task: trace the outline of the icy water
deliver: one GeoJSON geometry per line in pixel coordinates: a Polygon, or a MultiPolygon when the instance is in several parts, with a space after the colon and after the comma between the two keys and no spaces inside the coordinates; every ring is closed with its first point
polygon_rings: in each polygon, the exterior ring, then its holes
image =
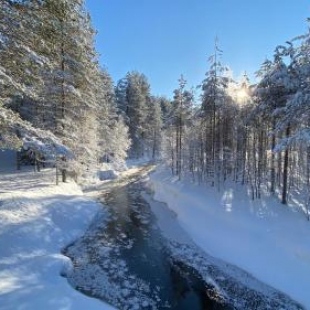
{"type": "Polygon", "coordinates": [[[67,276],[70,283],[77,289],[86,294],[106,301],[119,309],[189,309],[193,310],[208,309],[229,309],[208,298],[204,281],[191,267],[178,263],[172,259],[163,237],[156,224],[156,220],[147,202],[141,196],[141,186],[139,182],[134,182],[122,187],[118,187],[103,195],[104,204],[108,206],[109,219],[103,226],[98,217],[96,224],[91,227],[85,236],[64,250],[64,254],[70,257],[75,268],[72,274],[67,276]]]}
{"type": "Polygon", "coordinates": [[[209,301],[204,293],[205,288],[203,281],[189,272],[181,269],[171,260],[164,241],[160,232],[156,225],[156,221],[148,205],[141,196],[139,188],[139,182],[113,191],[105,196],[105,202],[109,207],[113,215],[113,219],[108,226],[108,231],[111,236],[119,234],[119,227],[122,227],[122,232],[133,241],[131,248],[121,248],[121,255],[126,261],[130,272],[146,282],[150,284],[150,292],[156,292],[158,301],[157,304],[158,309],[169,307],[171,309],[219,309],[209,301]]]}
{"type": "Polygon", "coordinates": [[[166,240],[162,235],[150,206],[143,198],[149,199],[142,184],[140,170],[139,174],[125,178],[125,181],[116,181],[106,187],[101,196],[103,206],[84,236],[75,241],[63,250],[63,254],[71,259],[73,268],[66,268],[62,274],[74,288],[87,295],[104,301],[121,310],[148,309],[186,309],[190,310],[235,309],[241,310],[248,309],[264,310],[268,309],[281,310],[303,310],[304,308],[286,295],[260,282],[245,271],[214,258],[206,253],[202,253],[195,245],[184,244],[166,240]]]}

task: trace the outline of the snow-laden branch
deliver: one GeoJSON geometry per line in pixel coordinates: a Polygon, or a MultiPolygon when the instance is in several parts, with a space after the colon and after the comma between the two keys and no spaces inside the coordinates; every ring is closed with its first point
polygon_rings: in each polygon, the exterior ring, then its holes
{"type": "Polygon", "coordinates": [[[65,156],[69,159],[74,157],[70,149],[65,146],[53,133],[33,127],[30,123],[24,121],[15,113],[9,109],[4,108],[0,105],[0,148],[18,149],[22,147],[26,149],[31,149],[43,155],[47,158],[53,158],[58,155],[61,156],[65,156]]]}

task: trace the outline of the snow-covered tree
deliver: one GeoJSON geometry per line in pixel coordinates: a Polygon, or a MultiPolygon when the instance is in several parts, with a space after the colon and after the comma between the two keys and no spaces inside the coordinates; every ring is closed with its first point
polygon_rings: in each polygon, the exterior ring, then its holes
{"type": "Polygon", "coordinates": [[[161,150],[162,134],[162,116],[161,103],[161,99],[153,96],[151,96],[148,102],[147,110],[146,125],[146,145],[148,154],[152,159],[159,158],[161,150]]]}
{"type": "Polygon", "coordinates": [[[184,165],[185,153],[184,155],[185,148],[184,144],[186,132],[186,127],[189,125],[191,116],[193,99],[193,93],[185,89],[186,83],[187,83],[182,74],[178,81],[180,86],[174,90],[174,95],[172,103],[171,118],[172,132],[174,132],[175,140],[172,144],[172,149],[171,151],[173,155],[172,162],[173,172],[181,178],[181,175],[183,171],[184,165]]]}
{"type": "Polygon", "coordinates": [[[116,97],[118,110],[123,117],[129,129],[129,134],[131,142],[130,156],[135,157],[141,157],[147,155],[147,120],[148,108],[151,101],[150,86],[145,75],[134,71],[132,72],[128,72],[125,78],[119,81],[116,88],[116,97]]]}
{"type": "Polygon", "coordinates": [[[256,191],[259,190],[263,174],[270,170],[270,189],[273,194],[275,191],[277,173],[279,179],[282,174],[282,203],[287,204],[288,182],[288,176],[290,149],[287,143],[283,144],[284,147],[280,150],[278,145],[282,140],[286,141],[290,136],[292,130],[292,126],[290,122],[284,122],[287,117],[287,105],[292,95],[296,90],[297,84],[293,77],[291,69],[284,61],[283,57],[287,56],[291,49],[289,44],[289,48],[281,46],[276,48],[273,62],[265,61],[259,73],[261,80],[256,87],[254,94],[257,105],[253,112],[256,122],[256,131],[261,133],[257,141],[258,155],[254,155],[258,160],[255,168],[255,172],[258,182],[256,191]],[[276,161],[282,162],[283,155],[283,169],[276,169],[276,161]],[[268,148],[271,151],[269,160],[266,156],[268,148]],[[272,138],[268,142],[268,136],[272,138]],[[261,120],[257,122],[259,116],[261,120]]]}
{"type": "Polygon", "coordinates": [[[218,42],[216,40],[214,50],[214,54],[209,57],[210,68],[206,73],[203,81],[201,85],[202,94],[201,97],[201,110],[200,114],[202,121],[201,125],[204,129],[204,140],[200,143],[204,144],[205,159],[204,170],[205,168],[204,175],[212,177],[212,185],[214,185],[216,176],[218,180],[224,153],[224,146],[223,144],[221,127],[223,124],[224,107],[230,99],[227,90],[228,89],[229,77],[227,74],[228,69],[224,66],[222,64],[220,60],[222,53],[218,46],[218,42]]]}
{"type": "Polygon", "coordinates": [[[127,101],[127,89],[128,85],[127,83],[127,79],[126,77],[119,80],[115,88],[115,94],[118,112],[120,114],[121,114],[126,121],[127,122],[129,122],[129,119],[127,117],[128,102],[127,101]]]}
{"type": "MultiPolygon", "coordinates": [[[[51,0],[37,1],[33,0],[17,1],[4,0],[0,2],[0,54],[1,58],[0,69],[0,102],[1,116],[2,140],[7,142],[7,146],[18,145],[22,142],[15,132],[9,131],[7,115],[21,122],[30,122],[32,126],[54,133],[64,145],[71,149],[73,156],[70,157],[71,169],[82,172],[96,166],[98,157],[102,156],[102,134],[104,130],[110,141],[105,147],[105,153],[115,154],[112,138],[113,132],[117,131],[119,139],[122,133],[127,140],[127,132],[122,122],[116,116],[113,86],[107,74],[103,73],[99,67],[94,46],[94,36],[95,32],[92,28],[90,18],[84,7],[84,0],[51,0]]],[[[128,140],[123,147],[118,146],[119,154],[114,157],[125,158],[124,154],[128,147],[128,140]]]]}
{"type": "Polygon", "coordinates": [[[116,97],[112,79],[106,70],[102,70],[100,87],[97,92],[97,98],[99,101],[99,109],[100,113],[98,113],[99,129],[99,141],[98,156],[101,161],[110,162],[115,162],[119,164],[122,164],[127,156],[127,152],[130,146],[130,140],[128,134],[128,129],[123,119],[123,114],[119,115],[117,111],[116,97]]]}

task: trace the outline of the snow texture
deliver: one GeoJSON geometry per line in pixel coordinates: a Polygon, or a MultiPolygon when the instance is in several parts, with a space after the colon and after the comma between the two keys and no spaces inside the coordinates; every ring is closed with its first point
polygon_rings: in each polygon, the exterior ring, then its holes
{"type": "MultiPolygon", "coordinates": [[[[188,181],[179,181],[171,176],[167,169],[158,170],[150,176],[150,181],[154,194],[154,199],[168,204],[171,213],[165,211],[161,204],[152,204],[162,229],[171,242],[172,253],[183,263],[189,263],[202,274],[207,282],[210,275],[214,285],[225,287],[225,277],[229,275],[235,278],[239,278],[241,286],[245,285],[250,288],[245,294],[254,289],[273,300],[275,298],[279,302],[277,306],[273,305],[271,309],[281,309],[281,304],[286,303],[288,298],[270,287],[277,289],[303,305],[306,309],[310,309],[310,225],[303,213],[297,212],[298,208],[284,206],[277,202],[277,197],[265,197],[254,202],[250,200],[245,188],[234,184],[230,186],[226,184],[225,188],[221,193],[205,185],[199,186],[188,181]],[[216,264],[219,268],[208,269],[208,264],[216,264]],[[237,268],[232,268],[229,263],[246,271],[242,272],[237,268]],[[181,227],[179,228],[172,224],[177,221],[181,227]],[[187,232],[187,236],[183,234],[180,228],[187,232]],[[197,244],[202,251],[197,253],[197,244]]],[[[288,304],[283,309],[296,309],[296,305],[288,304]]],[[[235,304],[241,310],[242,305],[235,304]]]]}
{"type": "Polygon", "coordinates": [[[103,309],[114,309],[100,301],[88,297],[74,290],[60,274],[71,271],[71,264],[68,258],[60,254],[61,249],[81,235],[86,229],[100,208],[99,204],[85,197],[79,188],[75,183],[67,183],[55,186],[54,170],[45,170],[39,173],[35,173],[23,166],[21,171],[14,171],[15,153],[10,151],[0,152],[0,287],[0,310],[6,310],[27,309],[31,310],[38,309],[53,310],[64,309],[68,310],[103,309]]]}
{"type": "Polygon", "coordinates": [[[106,170],[104,171],[99,171],[99,179],[100,181],[107,180],[113,180],[118,178],[118,174],[113,170],[106,170]]]}
{"type": "MultiPolygon", "coordinates": [[[[73,183],[66,183],[56,187],[53,170],[45,170],[37,174],[24,167],[19,172],[13,171],[15,162],[15,152],[6,151],[0,154],[0,310],[27,309],[78,309],[114,309],[110,306],[93,298],[89,298],[73,289],[62,276],[66,276],[73,287],[79,290],[78,283],[83,283],[83,292],[87,286],[92,293],[99,287],[96,297],[103,297],[116,304],[123,304],[127,301],[128,309],[155,308],[148,296],[148,284],[129,274],[126,262],[121,258],[118,244],[102,235],[97,241],[96,252],[92,253],[94,257],[101,256],[102,267],[89,262],[88,250],[78,237],[84,235],[84,240],[93,239],[92,232],[97,231],[93,225],[97,225],[101,232],[109,220],[108,214],[103,206],[84,196],[78,186],[73,183]],[[73,261],[75,273],[70,259],[60,254],[65,247],[70,257],[76,257],[73,261]],[[74,241],[76,247],[69,247],[74,241]],[[79,253],[69,253],[77,249],[79,253]],[[92,226],[85,232],[92,222],[92,226]]],[[[309,289],[310,285],[310,227],[303,215],[276,203],[276,200],[268,197],[254,203],[247,198],[247,193],[241,188],[228,185],[222,194],[204,186],[200,187],[189,182],[173,180],[167,171],[152,173],[150,181],[155,192],[155,199],[167,202],[170,210],[160,203],[150,202],[161,229],[167,239],[172,259],[180,265],[191,266],[201,274],[206,283],[217,289],[223,299],[229,299],[239,309],[267,309],[257,307],[257,304],[242,303],[251,300],[261,304],[261,297],[270,300],[270,309],[279,309],[282,304],[284,309],[297,309],[295,304],[291,304],[287,296],[278,292],[269,286],[278,289],[304,305],[306,309],[310,307],[309,289]],[[250,298],[240,299],[237,293],[241,291],[250,298]],[[242,268],[245,272],[226,263],[225,261],[242,268]],[[231,281],[231,277],[240,281],[231,281]],[[266,284],[257,281],[253,276],[266,284]]],[[[132,246],[130,241],[121,231],[117,238],[126,247],[132,246]]]]}
{"type": "MultiPolygon", "coordinates": [[[[122,259],[121,252],[121,248],[126,248],[128,249],[132,247],[132,240],[128,239],[126,234],[122,233],[120,227],[115,228],[120,231],[117,239],[110,239],[103,229],[107,224],[105,212],[101,212],[93,222],[93,224],[84,236],[66,249],[65,254],[71,258],[75,267],[65,274],[70,284],[77,289],[85,293],[102,300],[106,300],[120,309],[128,309],[132,310],[139,309],[156,309],[154,300],[148,296],[151,294],[148,283],[130,273],[126,261],[122,259]]],[[[156,296],[156,292],[151,293],[156,296]]]]}
{"type": "MultiPolygon", "coordinates": [[[[128,228],[130,220],[125,212],[116,208],[112,211],[108,211],[103,208],[98,214],[83,237],[77,240],[66,248],[64,252],[73,262],[74,268],[65,274],[70,284],[77,289],[98,299],[105,300],[114,305],[119,309],[152,309],[157,310],[156,303],[159,299],[157,290],[151,290],[149,283],[130,271],[128,264],[123,256],[125,252],[133,247],[134,240],[130,238],[126,231],[128,228]],[[116,221],[119,215],[122,219],[120,222],[116,221]]],[[[141,207],[138,203],[134,205],[129,204],[135,211],[136,218],[146,226],[149,222],[149,214],[138,209],[141,207]]],[[[147,238],[147,230],[143,232],[147,238]]],[[[131,172],[135,171],[134,167],[131,172]]]]}

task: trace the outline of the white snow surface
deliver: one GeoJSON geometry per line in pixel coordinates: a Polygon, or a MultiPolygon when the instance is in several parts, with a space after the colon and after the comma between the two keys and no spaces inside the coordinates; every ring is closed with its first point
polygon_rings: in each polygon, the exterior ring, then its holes
{"type": "MultiPolygon", "coordinates": [[[[310,224],[302,213],[291,205],[285,206],[279,203],[276,197],[266,197],[252,202],[247,193],[246,187],[235,184],[226,185],[222,190],[218,191],[208,185],[199,185],[185,179],[180,181],[172,176],[167,168],[159,169],[150,176],[150,182],[154,192],[154,199],[166,203],[180,225],[200,248],[207,253],[222,260],[237,266],[248,272],[261,281],[285,293],[308,309],[310,309],[310,224]]],[[[189,241],[179,239],[185,236],[178,231],[173,231],[166,214],[160,218],[162,212],[154,210],[162,224],[161,228],[171,240],[189,244],[189,241]]]]}
{"type": "MultiPolygon", "coordinates": [[[[166,202],[173,213],[169,216],[161,211],[156,212],[161,228],[171,240],[186,244],[191,244],[190,238],[205,252],[244,269],[260,280],[280,290],[310,309],[310,224],[302,213],[293,208],[281,205],[276,198],[268,197],[252,202],[248,196],[245,188],[235,184],[227,185],[219,192],[206,185],[198,185],[186,180],[179,181],[171,176],[167,168],[158,170],[149,177],[155,193],[155,199],[166,202]],[[188,235],[170,225],[176,220],[188,235]]],[[[90,198],[85,197],[76,183],[67,183],[55,186],[54,170],[44,170],[38,174],[23,166],[20,172],[15,171],[15,152],[0,152],[0,310],[28,310],[33,309],[56,310],[113,309],[110,305],[76,292],[60,274],[72,268],[69,259],[61,254],[61,249],[83,234],[101,206],[90,198]]]]}
{"type": "Polygon", "coordinates": [[[0,310],[27,310],[42,309],[46,310],[113,309],[112,307],[100,301],[88,297],[74,290],[61,275],[62,271],[71,267],[69,259],[61,254],[61,249],[80,236],[85,231],[100,207],[98,203],[84,196],[79,187],[74,183],[67,183],[56,186],[55,181],[54,170],[48,170],[38,173],[33,172],[24,166],[21,171],[14,171],[15,157],[14,152],[8,151],[0,152],[0,310]]]}

